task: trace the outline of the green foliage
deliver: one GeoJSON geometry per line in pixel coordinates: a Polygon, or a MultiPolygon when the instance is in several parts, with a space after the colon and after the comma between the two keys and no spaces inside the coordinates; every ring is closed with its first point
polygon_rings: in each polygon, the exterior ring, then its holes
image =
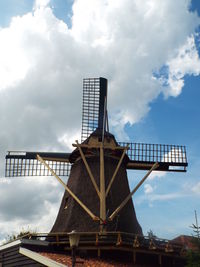
{"type": "Polygon", "coordinates": [[[6,243],[14,241],[23,237],[24,237],[28,236],[27,237],[33,234],[36,234],[36,231],[35,230],[31,230],[29,227],[26,229],[22,228],[18,234],[14,234],[8,235],[6,239],[6,243]]]}
{"type": "Polygon", "coordinates": [[[194,247],[193,251],[192,249],[188,251],[186,256],[187,262],[187,263],[186,267],[200,267],[200,239],[196,237],[193,237],[191,241],[194,246],[194,247]]]}
{"type": "Polygon", "coordinates": [[[187,257],[187,263],[186,267],[199,267],[200,265],[200,251],[195,251],[189,250],[186,257],[187,257]]]}
{"type": "Polygon", "coordinates": [[[147,232],[147,235],[149,239],[153,239],[157,238],[157,237],[151,229],[147,232]]]}
{"type": "Polygon", "coordinates": [[[187,260],[187,264],[186,267],[200,267],[200,227],[198,225],[197,214],[195,210],[195,214],[196,224],[192,224],[191,228],[193,229],[194,237],[193,235],[192,241],[191,241],[194,246],[194,249],[188,251],[186,256],[187,260]]]}

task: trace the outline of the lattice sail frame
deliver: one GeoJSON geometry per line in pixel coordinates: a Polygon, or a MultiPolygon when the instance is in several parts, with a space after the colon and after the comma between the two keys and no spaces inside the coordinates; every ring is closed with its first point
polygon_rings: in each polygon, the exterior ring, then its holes
{"type": "MultiPolygon", "coordinates": [[[[157,170],[162,171],[170,171],[185,172],[188,165],[187,161],[186,150],[185,146],[172,145],[154,144],[138,143],[118,142],[119,145],[123,147],[129,146],[127,153],[129,160],[127,165],[127,169],[141,169],[146,170],[150,169],[155,162],[159,163],[157,170]]],[[[34,176],[52,176],[51,172],[39,161],[36,158],[38,153],[42,157],[53,171],[59,176],[69,176],[70,171],[71,167],[71,163],[69,163],[69,153],[58,153],[36,152],[27,152],[9,151],[6,156],[6,164],[5,173],[6,177],[34,176]]]]}
{"type": "Polygon", "coordinates": [[[98,128],[103,129],[105,125],[105,120],[104,122],[105,116],[105,112],[107,112],[107,101],[105,101],[107,97],[107,79],[101,77],[99,78],[89,78],[83,79],[83,95],[82,116],[82,123],[81,142],[88,138],[90,134],[98,128]]]}
{"type": "Polygon", "coordinates": [[[156,170],[165,171],[186,171],[186,167],[188,166],[186,152],[186,146],[174,145],[154,144],[138,143],[118,142],[120,146],[124,146],[124,147],[128,145],[129,147],[127,154],[130,160],[127,166],[128,169],[144,169],[146,170],[150,168],[153,163],[158,162],[159,166],[156,170]]]}
{"type": "Polygon", "coordinates": [[[6,156],[6,160],[5,175],[7,177],[12,177],[35,176],[52,176],[52,173],[39,161],[36,158],[37,155],[44,156],[44,158],[46,162],[53,171],[59,176],[64,176],[68,177],[70,172],[71,166],[71,165],[67,159],[63,159],[69,154],[60,153],[28,152],[13,151],[9,151],[6,156]]]}

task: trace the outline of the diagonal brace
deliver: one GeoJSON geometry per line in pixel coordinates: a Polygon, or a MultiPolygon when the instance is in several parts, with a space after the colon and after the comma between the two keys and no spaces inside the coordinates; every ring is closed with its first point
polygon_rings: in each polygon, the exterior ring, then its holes
{"type": "Polygon", "coordinates": [[[84,154],[81,147],[78,142],[77,140],[76,143],[78,145],[76,145],[78,148],[82,159],[84,163],[86,168],[91,180],[96,191],[98,196],[100,197],[100,193],[99,189],[97,185],[94,177],[88,164],[84,154]]]}
{"type": "Polygon", "coordinates": [[[92,213],[86,206],[69,188],[62,180],[49,166],[38,154],[37,156],[37,160],[38,160],[45,165],[45,166],[51,173],[59,182],[65,189],[73,198],[87,213],[93,220],[99,220],[99,218],[92,213]]]}
{"type": "Polygon", "coordinates": [[[156,162],[143,178],[137,185],[124,200],[116,209],[110,216],[109,219],[110,220],[112,221],[114,218],[125,205],[126,205],[133,195],[144,182],[146,180],[153,170],[154,170],[160,165],[156,162]]]}
{"type": "Polygon", "coordinates": [[[114,182],[114,180],[121,165],[122,161],[129,146],[126,146],[124,149],[124,150],[119,161],[114,173],[113,174],[113,175],[108,186],[106,190],[106,196],[107,196],[109,192],[113,182],[114,182]]]}

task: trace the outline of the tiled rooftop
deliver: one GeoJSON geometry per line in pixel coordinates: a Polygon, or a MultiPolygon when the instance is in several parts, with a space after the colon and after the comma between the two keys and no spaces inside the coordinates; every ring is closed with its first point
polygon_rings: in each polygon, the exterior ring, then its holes
{"type": "MultiPolygon", "coordinates": [[[[98,259],[95,258],[83,259],[79,257],[77,257],[76,260],[76,267],[130,267],[134,265],[132,264],[120,263],[115,261],[98,259]]],[[[70,267],[71,265],[71,256],[67,255],[61,254],[52,253],[40,252],[41,255],[46,257],[57,262],[70,267]]],[[[140,267],[140,265],[135,265],[135,267],[140,267]]],[[[145,267],[145,265],[141,265],[144,267],[145,267]]]]}
{"type": "Polygon", "coordinates": [[[181,235],[172,240],[172,242],[175,242],[185,246],[186,249],[189,249],[196,250],[197,248],[194,241],[195,238],[191,236],[183,235],[181,235]]]}

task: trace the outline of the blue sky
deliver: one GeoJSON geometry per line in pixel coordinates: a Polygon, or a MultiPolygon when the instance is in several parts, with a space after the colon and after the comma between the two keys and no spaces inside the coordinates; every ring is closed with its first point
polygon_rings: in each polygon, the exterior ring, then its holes
{"type": "MultiPolygon", "coordinates": [[[[6,1],[2,0],[0,3],[0,18],[1,16],[0,23],[1,27],[4,27],[9,25],[12,17],[17,16],[21,16],[27,13],[27,12],[31,12],[34,4],[34,0],[20,0],[22,1],[16,0],[8,0],[6,1]]],[[[67,1],[61,0],[51,0],[50,4],[53,8],[54,14],[60,19],[64,21],[69,25],[71,25],[71,20],[70,20],[72,9],[73,0],[65,0],[67,1]]]]}
{"type": "MultiPolygon", "coordinates": [[[[2,99],[6,99],[2,104],[0,126],[4,130],[0,135],[3,141],[1,146],[2,154],[11,149],[42,150],[65,150],[75,139],[80,130],[81,100],[77,101],[77,96],[81,96],[82,78],[86,77],[103,76],[109,78],[109,110],[111,127],[119,141],[128,140],[139,142],[186,145],[189,166],[187,173],[159,174],[146,182],[133,198],[138,218],[145,234],[150,228],[159,237],[172,238],[180,234],[191,234],[190,226],[194,221],[194,209],[200,215],[199,203],[200,197],[199,155],[200,147],[200,82],[199,59],[190,55],[190,64],[187,60],[179,63],[186,55],[178,56],[187,39],[193,36],[196,48],[190,51],[200,53],[199,37],[200,13],[200,5],[198,0],[192,0],[190,7],[190,14],[184,4],[191,1],[178,1],[172,5],[170,0],[165,4],[150,1],[141,6],[133,7],[131,1],[127,1],[130,7],[125,19],[123,9],[111,5],[105,13],[100,10],[104,8],[98,0],[87,9],[82,6],[79,0],[74,8],[74,18],[72,10],[73,0],[53,0],[47,5],[45,0],[37,1],[37,15],[33,8],[35,0],[9,0],[0,2],[0,28],[6,30],[11,42],[0,48],[4,53],[5,68],[6,78],[8,68],[12,79],[0,81],[2,99]],[[156,73],[160,73],[156,77],[165,79],[165,84],[151,78],[156,73]],[[162,21],[161,10],[166,15],[166,21],[162,21]],[[145,38],[148,34],[147,25],[151,25],[149,37],[145,38]],[[177,16],[172,16],[178,5],[177,16]],[[140,23],[132,22],[134,16],[140,23]],[[164,77],[159,70],[165,69],[164,77]],[[176,85],[183,80],[184,86],[176,85]],[[10,24],[17,15],[19,19],[10,24]],[[181,74],[176,70],[179,65],[181,74]],[[72,26],[71,16],[75,20],[72,26]],[[32,16],[26,16],[29,11],[32,16]],[[95,20],[91,18],[95,13],[95,20]],[[66,116],[70,112],[70,119],[66,116]],[[198,15],[193,15],[196,11],[198,15]],[[160,26],[156,21],[160,21],[160,26]],[[189,66],[184,68],[184,64],[189,66]]],[[[24,207],[24,199],[21,192],[30,185],[24,180],[7,182],[3,177],[1,187],[5,194],[0,209],[1,224],[0,225],[0,241],[10,231],[18,231],[21,225],[35,227],[40,231],[47,230],[37,223],[42,213],[38,207],[49,209],[51,218],[47,216],[43,218],[50,228],[56,215],[63,192],[53,181],[40,181],[41,193],[35,197],[36,180],[31,180],[30,203],[24,207]],[[13,203],[13,199],[6,198],[14,186],[18,187],[13,197],[18,199],[15,209],[10,209],[9,203],[13,203]],[[35,205],[31,215],[24,215],[31,205],[35,205]],[[44,190],[48,182],[48,191],[55,190],[58,197],[44,190]],[[42,201],[42,205],[36,197],[42,201]]],[[[143,176],[144,172],[134,171],[129,173],[130,188],[133,188],[137,181],[143,176]]]]}

